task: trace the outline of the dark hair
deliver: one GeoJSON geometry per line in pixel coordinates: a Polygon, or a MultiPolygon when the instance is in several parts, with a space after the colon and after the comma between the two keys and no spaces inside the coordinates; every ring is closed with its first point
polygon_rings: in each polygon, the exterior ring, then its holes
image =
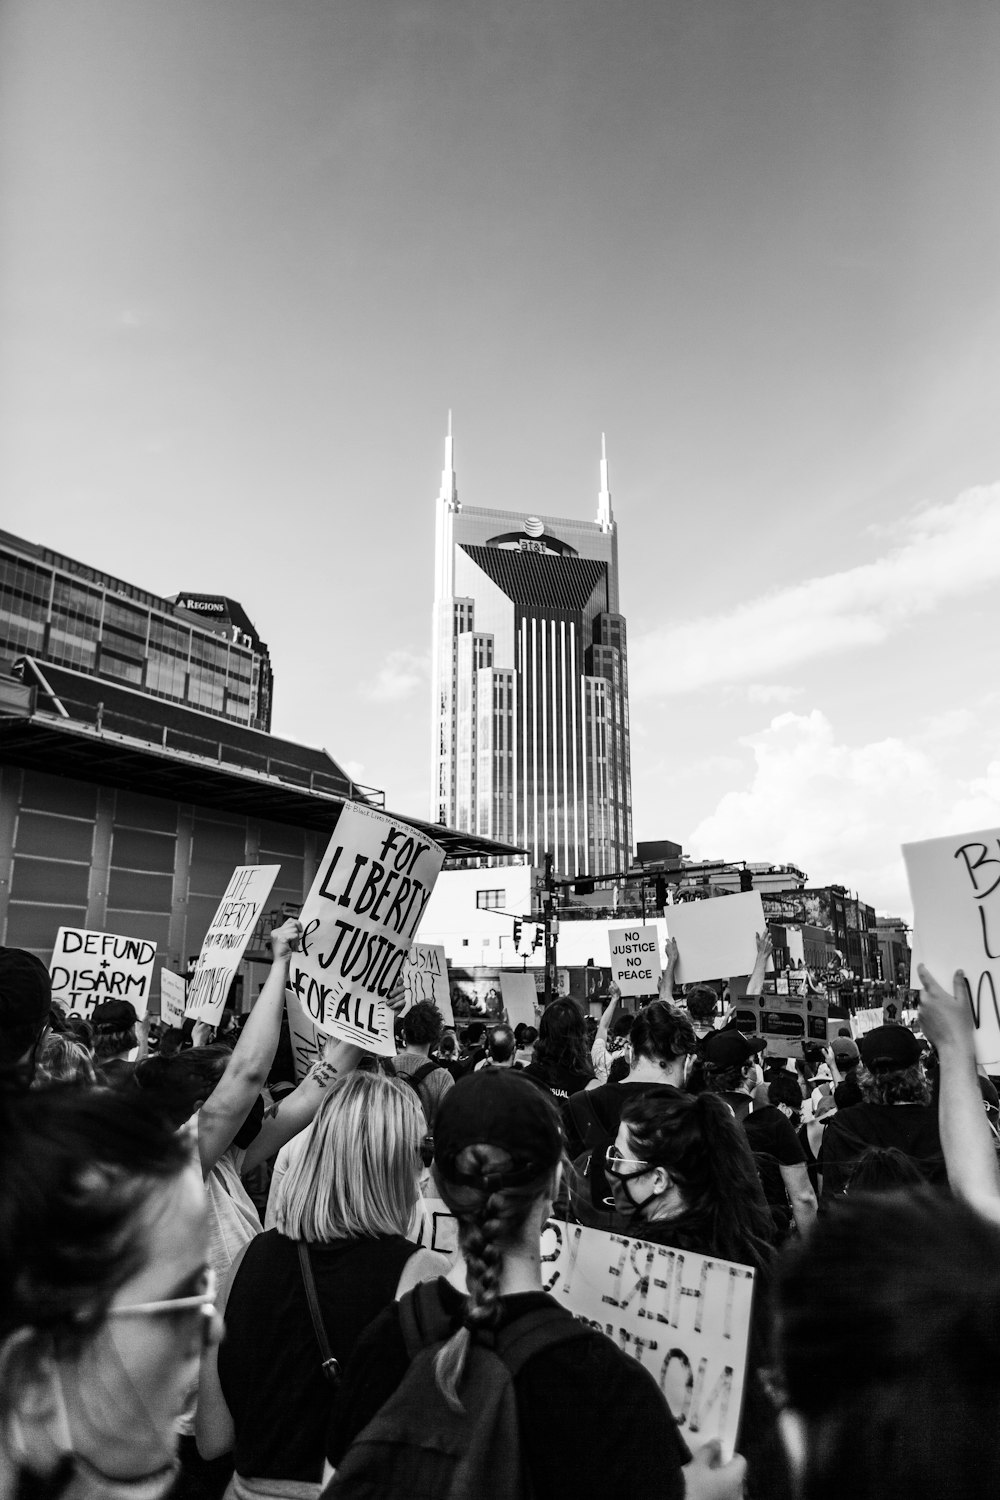
{"type": "Polygon", "coordinates": [[[211,1094],[224,1073],[232,1054],[224,1044],[216,1043],[175,1053],[154,1055],[137,1064],[133,1073],[133,1083],[142,1092],[147,1105],[174,1128],[179,1128],[211,1094]]]}
{"type": "Polygon", "coordinates": [[[66,1026],[75,1036],[78,1040],[92,1050],[94,1038],[93,1027],[85,1018],[75,1013],[70,1013],[66,1018],[66,1026]]]}
{"type": "Polygon", "coordinates": [[[555,999],[545,1007],[541,1016],[538,1041],[535,1050],[535,1060],[543,1069],[560,1067],[583,1074],[593,1073],[585,1042],[584,1017],[579,1007],[571,999],[555,999]]]}
{"type": "Polygon", "coordinates": [[[513,1055],[516,1049],[516,1043],[513,1032],[509,1026],[501,1024],[490,1029],[487,1035],[487,1045],[488,1055],[494,1063],[506,1063],[513,1055]]]}
{"type": "Polygon", "coordinates": [[[719,997],[715,989],[705,983],[693,984],[685,993],[685,1004],[691,1016],[700,1021],[710,1020],[716,1013],[719,997]]]}
{"type": "Polygon", "coordinates": [[[470,1047],[478,1045],[481,1042],[485,1029],[484,1023],[480,1021],[473,1021],[468,1024],[463,1035],[462,1039],[465,1044],[470,1047]]]}
{"type": "Polygon", "coordinates": [[[852,1193],[863,1192],[882,1192],[922,1185],[925,1181],[925,1176],[918,1163],[895,1147],[870,1146],[859,1155],[850,1174],[847,1190],[852,1193]]]}
{"type": "Polygon", "coordinates": [[[611,1061],[608,1070],[608,1083],[617,1083],[623,1081],[629,1074],[630,1070],[627,1058],[620,1054],[611,1061]]]}
{"type": "Polygon", "coordinates": [[[437,1046],[437,1052],[440,1057],[448,1059],[453,1059],[456,1055],[458,1049],[458,1045],[454,1034],[447,1032],[440,1039],[437,1046]]]}
{"type": "Polygon", "coordinates": [[[698,1043],[691,1021],[683,1012],[668,1002],[654,1000],[636,1015],[631,1025],[630,1040],[634,1053],[652,1061],[668,1063],[695,1053],[698,1043]]]}
{"type": "Polygon", "coordinates": [[[785,1105],[800,1112],[803,1104],[803,1096],[796,1076],[784,1069],[770,1080],[768,1087],[768,1098],[770,1103],[774,1105],[785,1105]]]}
{"type": "Polygon", "coordinates": [[[746,1077],[748,1067],[754,1059],[748,1058],[746,1063],[723,1068],[702,1059],[703,1086],[706,1090],[714,1093],[735,1092],[739,1090],[746,1077]]]}
{"type": "Polygon", "coordinates": [[[123,1029],[104,1027],[99,1025],[94,1028],[94,1039],[93,1046],[95,1062],[99,1064],[137,1046],[137,1038],[134,1024],[123,1029]]]}
{"type": "Polygon", "coordinates": [[[903,1193],[849,1196],[817,1224],[799,1248],[789,1253],[779,1276],[779,1351],[785,1396],[806,1423],[805,1469],[800,1492],[804,1500],[849,1496],[854,1500],[933,1500],[943,1496],[974,1496],[986,1493],[1000,1467],[1000,1373],[995,1354],[1000,1335],[1000,1229],[969,1207],[925,1188],[903,1193]]]}
{"type": "Polygon", "coordinates": [[[144,1229],[139,1212],[158,1184],[180,1175],[191,1161],[183,1140],[154,1116],[136,1094],[84,1089],[68,1085],[0,1099],[0,1126],[5,1148],[0,1161],[0,1339],[23,1325],[49,1333],[59,1348],[75,1352],[102,1323],[115,1292],[142,1265],[144,1229]]]}
{"type": "Polygon", "coordinates": [[[914,1104],[928,1105],[931,1101],[931,1090],[921,1065],[918,1061],[905,1069],[891,1069],[872,1072],[860,1065],[857,1072],[858,1083],[864,1103],[885,1104],[914,1104]]]}
{"type": "Polygon", "coordinates": [[[765,1270],[769,1266],[772,1222],[752,1154],[744,1132],[725,1103],[708,1092],[694,1096],[661,1091],[628,1100],[621,1114],[637,1159],[667,1169],[681,1191],[686,1211],[676,1226],[681,1233],[691,1235],[691,1243],[680,1246],[765,1270]]]}
{"type": "Polygon", "coordinates": [[[627,1012],[615,1017],[611,1024],[609,1033],[611,1038],[626,1041],[631,1037],[635,1017],[627,1012]]]}
{"type": "Polygon", "coordinates": [[[444,1025],[441,1013],[431,1001],[419,1001],[403,1017],[403,1033],[407,1043],[415,1045],[432,1045],[438,1041],[442,1034],[444,1025]]]}

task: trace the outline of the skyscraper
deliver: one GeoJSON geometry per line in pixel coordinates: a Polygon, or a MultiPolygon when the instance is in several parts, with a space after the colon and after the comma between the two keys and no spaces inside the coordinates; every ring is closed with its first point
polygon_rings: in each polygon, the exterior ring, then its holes
{"type": "Polygon", "coordinates": [[[462,506],[458,497],[450,414],[441,489],[436,503],[436,562],[433,655],[433,820],[528,848],[534,864],[549,850],[560,874],[605,874],[625,867],[631,854],[631,794],[625,621],[619,611],[617,538],[603,437],[597,515],[593,522],[462,506]]]}

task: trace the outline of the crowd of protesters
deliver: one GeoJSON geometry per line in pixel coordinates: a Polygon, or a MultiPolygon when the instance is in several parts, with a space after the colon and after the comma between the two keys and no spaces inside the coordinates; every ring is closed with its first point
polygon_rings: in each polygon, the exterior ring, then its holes
{"type": "MultiPolygon", "coordinates": [[[[676,947],[668,944],[659,996],[629,1013],[615,990],[596,1025],[567,997],[549,1002],[535,1027],[476,1020],[460,1034],[426,1001],[396,1016],[396,1058],[376,1058],[332,1039],[298,1083],[282,1028],[289,960],[302,932],[293,919],[273,931],[271,972],[247,1018],[214,1034],[165,1031],[121,1000],[99,1005],[87,1022],[54,1006],[46,967],[30,953],[0,948],[0,1495],[29,1500],[314,1500],[317,1496],[649,1497],[772,1500],[924,1500],[984,1494],[1000,1476],[1000,1366],[1000,1193],[996,1088],[975,1066],[971,1015],[958,974],[949,990],[921,971],[920,1035],[894,1024],[781,1059],[723,1017],[714,987],[675,993],[676,947]],[[752,1267],[756,1285],[738,1452],[730,1458],[678,1424],[652,1375],[603,1333],[574,1317],[543,1289],[540,1240],[550,1217],[752,1267]],[[417,1246],[422,1200],[439,1197],[457,1223],[458,1255],[450,1260],[417,1246]]],[[[771,943],[761,934],[746,993],[760,994],[771,943]]]]}

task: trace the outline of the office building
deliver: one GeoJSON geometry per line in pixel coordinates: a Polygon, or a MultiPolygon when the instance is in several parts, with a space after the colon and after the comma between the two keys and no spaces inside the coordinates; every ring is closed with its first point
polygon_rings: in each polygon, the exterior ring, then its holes
{"type": "Polygon", "coordinates": [[[539,866],[549,851],[558,874],[606,874],[629,866],[632,839],[626,630],[619,604],[617,529],[613,514],[603,440],[597,515],[594,522],[463,505],[459,499],[450,418],[441,488],[436,504],[436,563],[433,650],[432,820],[526,849],[531,863],[539,866]]]}
{"type": "Polygon", "coordinates": [[[46,548],[0,531],[0,656],[15,658],[23,655],[133,688],[147,694],[260,730],[270,730],[273,683],[268,651],[239,603],[219,595],[187,594],[170,601],[46,548]]]}

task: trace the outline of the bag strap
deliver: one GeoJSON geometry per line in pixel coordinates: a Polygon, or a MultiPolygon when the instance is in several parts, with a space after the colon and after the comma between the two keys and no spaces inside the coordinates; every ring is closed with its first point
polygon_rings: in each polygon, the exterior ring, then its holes
{"type": "Polygon", "coordinates": [[[337,1382],[340,1378],[340,1365],[331,1350],[323,1321],[307,1243],[299,1239],[296,1245],[311,1318],[318,1345],[322,1356],[321,1369],[324,1376],[329,1382],[337,1382]]]}
{"type": "Polygon", "coordinates": [[[593,1147],[596,1143],[592,1136],[591,1127],[595,1127],[601,1135],[606,1135],[607,1131],[597,1114],[596,1109],[590,1097],[590,1091],[584,1091],[570,1097],[569,1108],[572,1119],[585,1148],[593,1147]]]}
{"type": "Polygon", "coordinates": [[[405,1075],[415,1088],[419,1089],[420,1084],[435,1071],[439,1070],[439,1065],[433,1061],[429,1061],[419,1067],[413,1074],[405,1075]]]}
{"type": "Polygon", "coordinates": [[[402,1296],[396,1305],[408,1359],[412,1361],[421,1350],[435,1343],[446,1341],[452,1334],[452,1322],[441,1301],[437,1281],[424,1281],[402,1296]]]}
{"type": "Polygon", "coordinates": [[[502,1330],[496,1339],[495,1352],[503,1360],[513,1379],[532,1357],[543,1350],[561,1343],[573,1341],[588,1335],[590,1331],[586,1325],[578,1320],[565,1308],[554,1306],[526,1315],[502,1330]]]}

